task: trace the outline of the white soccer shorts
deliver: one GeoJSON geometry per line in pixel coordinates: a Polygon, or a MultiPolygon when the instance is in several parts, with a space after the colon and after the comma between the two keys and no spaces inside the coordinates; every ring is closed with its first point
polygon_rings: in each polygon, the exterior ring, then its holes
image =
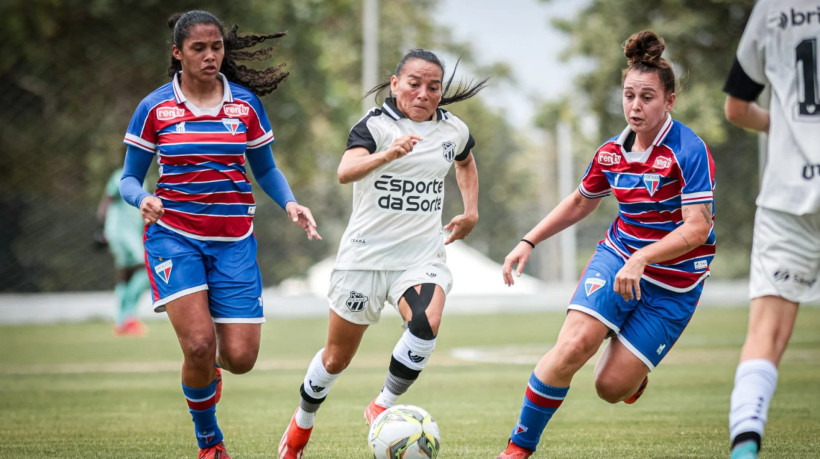
{"type": "Polygon", "coordinates": [[[439,285],[447,296],[452,287],[452,275],[446,264],[435,260],[429,264],[402,271],[346,270],[332,270],[328,298],[330,309],[349,322],[370,325],[378,323],[385,303],[390,303],[397,311],[399,300],[407,289],[418,284],[430,283],[439,285]]]}
{"type": "Polygon", "coordinates": [[[801,215],[795,215],[765,208],[758,208],[755,216],[753,246],[751,256],[750,283],[750,298],[773,295],[798,303],[820,299],[820,217],[820,213],[801,215]]]}

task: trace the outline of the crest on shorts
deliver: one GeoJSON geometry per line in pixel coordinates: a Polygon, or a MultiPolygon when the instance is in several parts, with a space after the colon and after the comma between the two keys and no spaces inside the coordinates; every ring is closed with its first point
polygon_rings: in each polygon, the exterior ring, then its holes
{"type": "Polygon", "coordinates": [[[601,288],[606,284],[606,280],[599,278],[591,278],[586,279],[584,283],[585,292],[587,296],[590,296],[601,288]]]}
{"type": "Polygon", "coordinates": [[[455,157],[455,150],[456,144],[450,141],[442,142],[443,154],[443,158],[449,162],[453,161],[455,157]]]}
{"type": "Polygon", "coordinates": [[[361,293],[355,291],[351,291],[349,296],[346,301],[346,305],[349,310],[353,312],[360,312],[364,309],[366,305],[369,300],[368,297],[361,293]]]}
{"type": "Polygon", "coordinates": [[[169,283],[170,276],[172,269],[173,265],[172,260],[168,260],[155,266],[154,270],[161,279],[167,284],[169,283]]]}
{"type": "Polygon", "coordinates": [[[652,197],[659,187],[660,183],[660,174],[654,173],[643,174],[643,181],[646,188],[652,197]]]}

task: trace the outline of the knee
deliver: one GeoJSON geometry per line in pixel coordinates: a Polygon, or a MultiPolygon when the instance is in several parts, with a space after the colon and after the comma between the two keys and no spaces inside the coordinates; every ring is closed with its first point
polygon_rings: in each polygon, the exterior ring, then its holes
{"type": "Polygon", "coordinates": [[[226,370],[234,374],[243,374],[253,370],[256,361],[258,353],[251,350],[247,350],[240,353],[233,353],[229,354],[220,352],[220,356],[219,361],[221,366],[226,370]]]}
{"type": "Polygon", "coordinates": [[[184,349],[184,353],[188,360],[197,366],[213,366],[214,361],[216,354],[216,347],[214,341],[204,338],[194,338],[185,343],[184,349]]]}
{"type": "Polygon", "coordinates": [[[562,340],[556,344],[555,353],[558,357],[559,362],[569,365],[576,363],[581,366],[594,355],[600,346],[600,342],[583,335],[577,335],[562,340]]]}
{"type": "Polygon", "coordinates": [[[626,398],[622,393],[612,386],[602,382],[596,379],[595,384],[596,391],[599,398],[612,404],[617,403],[621,401],[626,398]]]}
{"type": "Polygon", "coordinates": [[[240,358],[227,359],[222,366],[227,370],[234,374],[243,374],[251,371],[254,367],[256,360],[256,356],[243,356],[240,358]]]}
{"type": "Polygon", "coordinates": [[[337,353],[331,352],[326,348],[322,356],[322,363],[328,373],[332,374],[336,374],[340,373],[348,367],[352,359],[352,356],[341,355],[337,353]]]}
{"type": "Polygon", "coordinates": [[[595,377],[595,386],[597,394],[600,398],[612,404],[620,402],[627,398],[634,393],[634,388],[628,385],[626,381],[617,379],[610,377],[601,377],[600,375],[595,377]]]}
{"type": "Polygon", "coordinates": [[[416,337],[425,340],[432,340],[437,336],[440,323],[443,304],[443,297],[435,300],[437,288],[441,294],[440,289],[436,284],[425,283],[419,286],[419,291],[417,292],[415,287],[408,288],[403,297],[403,298],[410,310],[411,315],[407,325],[411,333],[416,337]]]}
{"type": "Polygon", "coordinates": [[[571,379],[578,370],[588,361],[591,354],[587,351],[587,347],[580,342],[576,341],[560,343],[548,351],[544,358],[539,362],[539,366],[546,365],[552,373],[563,379],[566,378],[571,379]]]}
{"type": "Polygon", "coordinates": [[[441,319],[440,315],[427,316],[426,311],[413,311],[413,315],[408,323],[408,328],[411,334],[419,339],[428,340],[432,340],[436,338],[438,331],[441,319]]]}

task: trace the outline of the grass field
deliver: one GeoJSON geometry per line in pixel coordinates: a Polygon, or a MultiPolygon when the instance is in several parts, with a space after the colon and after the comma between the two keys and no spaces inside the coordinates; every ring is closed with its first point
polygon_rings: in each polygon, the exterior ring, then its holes
{"type": "MultiPolygon", "coordinates": [[[[108,323],[96,322],[73,324],[0,327],[0,439],[0,457],[46,457],[159,458],[196,457],[192,424],[180,389],[179,370],[181,355],[169,322],[148,322],[150,331],[146,338],[115,338],[108,323]]],[[[746,328],[746,308],[701,308],[679,342],[651,377],[647,391],[636,405],[608,404],[595,396],[591,364],[578,372],[567,399],[545,431],[536,458],[719,458],[728,456],[727,411],[735,366],[746,328]]],[[[534,364],[556,336],[564,313],[445,316],[436,350],[425,372],[400,402],[421,405],[434,415],[442,431],[442,458],[492,458],[503,448],[518,414],[525,384],[534,364]]],[[[230,454],[236,459],[274,456],[280,436],[298,402],[298,389],[310,357],[325,343],[326,319],[274,319],[263,325],[263,342],[258,365],[249,375],[224,375],[224,394],[217,412],[230,454]]],[[[789,350],[781,366],[779,386],[772,406],[761,458],[803,458],[820,456],[820,307],[802,308],[789,350]]],[[[387,317],[369,330],[354,363],[337,382],[319,414],[307,458],[368,458],[362,410],[381,387],[392,347],[400,332],[397,318],[387,317]]]]}

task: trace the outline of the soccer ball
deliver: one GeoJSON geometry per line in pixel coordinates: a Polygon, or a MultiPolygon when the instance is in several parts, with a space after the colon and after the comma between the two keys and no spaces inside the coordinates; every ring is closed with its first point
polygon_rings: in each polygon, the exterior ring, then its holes
{"type": "Polygon", "coordinates": [[[374,420],[368,435],[368,443],[374,459],[432,459],[437,457],[440,447],[440,435],[438,425],[428,412],[419,407],[411,405],[395,405],[382,413],[374,420]]]}

